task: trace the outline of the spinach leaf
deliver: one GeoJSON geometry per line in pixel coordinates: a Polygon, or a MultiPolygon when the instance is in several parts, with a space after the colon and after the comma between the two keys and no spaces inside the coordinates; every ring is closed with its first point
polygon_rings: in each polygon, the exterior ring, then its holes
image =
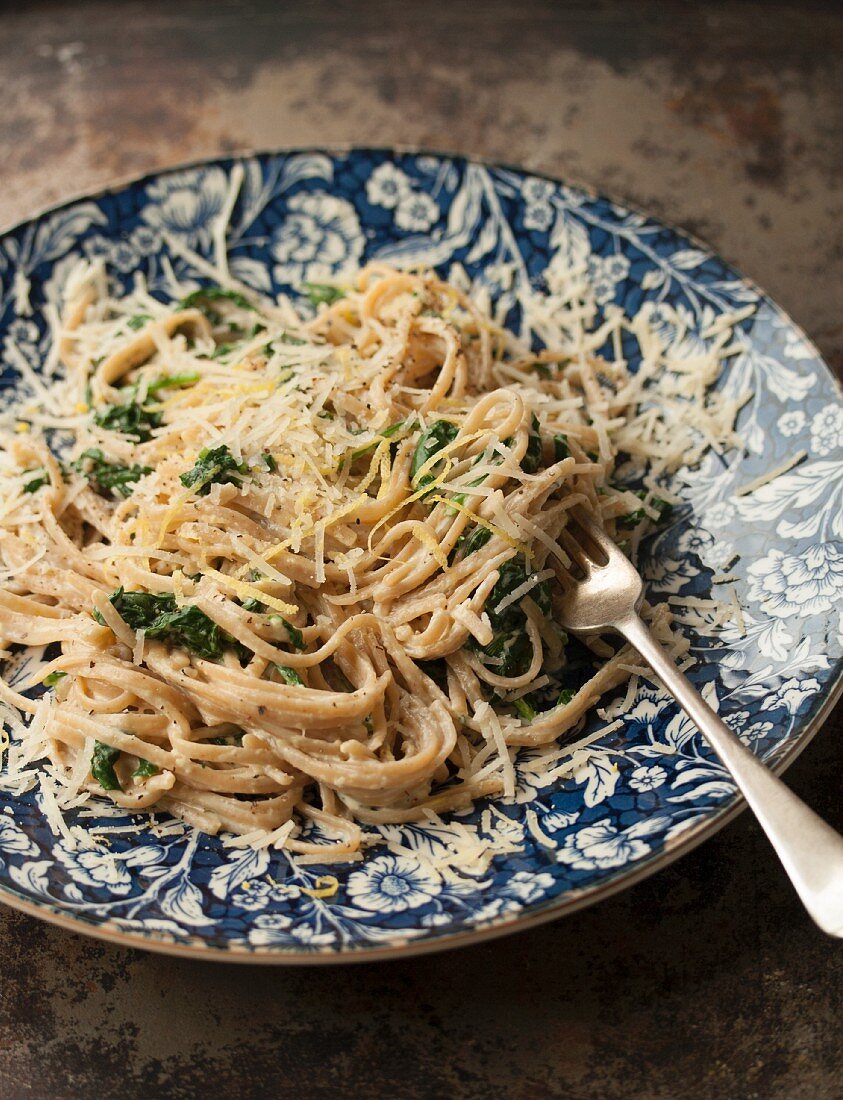
{"type": "MultiPolygon", "coordinates": [[[[499,577],[486,602],[485,609],[493,628],[510,628],[517,622],[523,620],[523,614],[517,602],[511,604],[500,613],[496,611],[497,606],[512,592],[524,583],[529,578],[524,557],[518,556],[508,560],[498,567],[499,577]]],[[[527,593],[546,616],[551,612],[550,588],[547,581],[542,581],[532,587],[527,593]]]]}
{"type": "MultiPolygon", "coordinates": [[[[496,608],[505,598],[526,581],[529,576],[524,558],[519,556],[505,562],[498,567],[499,577],[488,598],[484,609],[495,632],[495,636],[490,644],[482,648],[474,641],[470,643],[481,661],[498,674],[509,677],[523,674],[528,669],[533,656],[532,645],[526,630],[526,616],[520,605],[520,601],[510,604],[499,612],[496,608]]],[[[551,609],[550,588],[545,580],[534,585],[528,594],[544,614],[549,614],[551,609]]]]}
{"type": "Polygon", "coordinates": [[[67,676],[67,672],[56,670],[46,676],[42,682],[45,687],[54,687],[59,681],[67,676]]]}
{"type": "Polygon", "coordinates": [[[463,560],[486,544],[491,537],[491,531],[487,528],[477,525],[468,533],[464,531],[459,537],[449,556],[449,564],[452,564],[458,555],[463,560]]]}
{"type": "Polygon", "coordinates": [[[132,777],[144,779],[159,773],[160,769],[156,765],[145,759],[139,758],[137,767],[132,773],[132,777]]]}
{"type": "Polygon", "coordinates": [[[334,286],[327,284],[312,282],[306,282],[302,284],[302,290],[312,305],[316,307],[323,303],[328,305],[332,304],[346,296],[345,292],[334,286]]]}
{"type": "Polygon", "coordinates": [[[300,651],[304,650],[304,642],[302,632],[280,615],[272,614],[269,619],[270,623],[280,622],[286,630],[289,638],[290,645],[295,649],[300,651]]]}
{"type": "MultiPolygon", "coordinates": [[[[176,374],[162,376],[147,383],[146,390],[147,397],[152,397],[161,390],[169,388],[194,384],[201,379],[201,372],[183,372],[176,374]]],[[[134,401],[140,389],[140,383],[135,382],[121,387],[120,392],[134,401]]],[[[89,393],[88,398],[89,405],[91,399],[89,393]]]]}
{"type": "Polygon", "coordinates": [[[294,686],[303,686],[303,681],[297,672],[288,666],[281,665],[274,662],[274,667],[285,683],[294,686]]]}
{"type": "Polygon", "coordinates": [[[234,459],[227,445],[223,444],[215,448],[204,448],[199,454],[196,462],[190,470],[180,475],[180,482],[187,488],[196,488],[197,495],[208,495],[212,483],[222,484],[227,483],[240,484],[241,476],[246,473],[247,467],[234,459]]]}
{"type": "Polygon", "coordinates": [[[216,301],[229,301],[242,309],[254,311],[255,307],[240,293],[214,285],[198,288],[179,301],[176,308],[180,310],[191,308],[199,309],[203,313],[213,322],[219,320],[220,315],[210,304],[216,301]]]}
{"type": "Polygon", "coordinates": [[[241,747],[243,739],[243,731],[229,735],[225,737],[217,736],[202,739],[205,743],[230,747],[241,747]]]}
{"type": "Polygon", "coordinates": [[[232,343],[219,343],[214,349],[210,357],[213,360],[217,360],[227,355],[236,348],[236,344],[232,343]]]}
{"type": "Polygon", "coordinates": [[[565,688],[561,690],[556,703],[556,706],[566,705],[571,702],[575,694],[574,690],[569,688],[565,688]]]}
{"type": "MultiPolygon", "coordinates": [[[[243,609],[251,613],[262,614],[266,613],[267,609],[266,605],[259,599],[254,597],[247,597],[247,598],[237,601],[243,609]]],[[[247,579],[251,584],[261,579],[262,575],[259,570],[252,568],[248,574],[247,579]]]]}
{"type": "Polygon", "coordinates": [[[90,764],[92,777],[106,790],[117,790],[122,789],[114,769],[114,764],[120,755],[120,750],[112,747],[99,741],[95,741],[90,764]]]}
{"type": "MultiPolygon", "coordinates": [[[[617,519],[617,526],[622,529],[632,529],[645,519],[650,518],[642,507],[617,519]]],[[[671,514],[673,510],[673,504],[656,496],[650,502],[650,506],[659,513],[659,523],[664,522],[671,514]]],[[[646,490],[636,490],[636,495],[643,500],[647,495],[646,490]]]]}
{"type": "Polygon", "coordinates": [[[23,474],[31,474],[36,475],[24,483],[22,492],[26,493],[33,493],[42,487],[50,484],[50,479],[47,470],[42,467],[37,469],[25,470],[23,474]]]}
{"type": "Polygon", "coordinates": [[[265,452],[261,456],[269,472],[273,473],[277,472],[277,464],[275,459],[271,453],[265,452]]]}
{"type": "Polygon", "coordinates": [[[147,322],[151,320],[151,315],[142,313],[129,317],[126,323],[129,329],[136,331],[142,328],[147,322]]]}
{"type": "Polygon", "coordinates": [[[201,372],[184,372],[162,377],[150,382],[147,387],[147,394],[151,396],[163,389],[189,385],[196,383],[201,379],[201,372]]]}
{"type": "Polygon", "coordinates": [[[520,463],[521,469],[525,472],[532,474],[536,473],[541,466],[543,449],[538,418],[533,414],[531,422],[531,431],[528,437],[528,443],[526,451],[520,463]]]}
{"type": "Polygon", "coordinates": [[[553,435],[554,455],[555,461],[559,462],[570,456],[571,452],[565,434],[557,433],[553,435]]]}
{"type": "Polygon", "coordinates": [[[382,430],[380,434],[380,438],[390,438],[393,436],[406,426],[407,428],[415,421],[415,417],[410,417],[403,420],[395,422],[382,430]]]}
{"type": "Polygon", "coordinates": [[[532,645],[522,625],[514,629],[498,632],[490,644],[480,648],[476,642],[471,644],[481,661],[492,671],[501,676],[511,677],[523,674],[528,669],[533,657],[532,645]]]}
{"type": "MultiPolygon", "coordinates": [[[[464,505],[466,499],[469,494],[467,493],[459,493],[451,497],[452,506],[450,506],[450,511],[455,512],[459,510],[452,505],[464,505]]],[[[468,483],[468,488],[473,488],[482,484],[486,480],[486,475],[484,474],[468,483]]]]}
{"type": "Polygon", "coordinates": [[[133,401],[123,404],[110,406],[94,413],[93,418],[95,423],[102,428],[132,437],[138,442],[148,441],[152,436],[152,431],[161,426],[162,418],[160,413],[146,406],[142,406],[133,401]]]}
{"type": "Polygon", "coordinates": [[[428,484],[434,481],[436,476],[436,465],[419,476],[419,471],[430,458],[456,439],[459,429],[455,424],[444,420],[438,420],[429,426],[421,435],[418,441],[412,458],[410,475],[412,485],[416,487],[428,484]]]}
{"type": "MultiPolygon", "coordinates": [[[[290,646],[294,649],[301,651],[305,648],[302,632],[282,616],[274,612],[269,618],[269,622],[273,624],[280,623],[287,632],[290,646]]],[[[266,605],[256,598],[248,597],[240,602],[240,606],[245,610],[257,614],[264,614],[268,611],[266,605]]],[[[251,570],[248,579],[253,582],[259,579],[261,575],[258,570],[251,570]]]]}
{"type": "Polygon", "coordinates": [[[146,638],[165,640],[174,645],[183,647],[202,657],[213,660],[219,659],[225,646],[235,644],[232,638],[196,606],[185,606],[159,615],[146,630],[146,638]]]}
{"type": "MultiPolygon", "coordinates": [[[[405,428],[409,429],[415,418],[411,417],[392,424],[383,429],[376,437],[367,444],[351,452],[350,459],[352,463],[358,459],[373,452],[382,440],[390,438],[405,428]]],[[[338,472],[342,471],[346,460],[344,456],[338,463],[338,472]]],[[[393,459],[396,451],[396,445],[394,443],[390,449],[393,459]]],[[[355,434],[362,434],[362,430],[355,434]]]]}
{"type": "Polygon", "coordinates": [[[72,464],[73,469],[86,478],[103,495],[112,492],[125,499],[131,496],[135,482],[153,471],[149,467],[137,465],[127,466],[106,460],[101,449],[91,448],[82,453],[72,464]]]}
{"type": "Polygon", "coordinates": [[[513,701],[513,705],[519,716],[528,721],[535,719],[537,712],[534,706],[530,703],[526,697],[521,697],[513,701]]]}
{"type": "Polygon", "coordinates": [[[266,610],[266,605],[255,598],[249,597],[241,601],[241,607],[248,612],[263,614],[266,610]]]}
{"type": "Polygon", "coordinates": [[[383,439],[391,438],[405,426],[411,424],[412,418],[399,421],[386,427],[372,440],[364,446],[353,451],[351,455],[351,460],[353,461],[370,453],[374,450],[383,439]]]}
{"type": "Polygon", "coordinates": [[[478,525],[472,531],[466,538],[462,546],[462,557],[465,558],[481,548],[490,540],[492,533],[489,529],[478,525]]]}
{"type": "MultiPolygon", "coordinates": [[[[171,645],[181,647],[207,659],[218,660],[227,646],[246,650],[196,606],[177,607],[175,599],[172,595],[125,591],[121,586],[109,597],[110,601],[127,624],[134,630],[144,630],[146,638],[165,641],[171,645]]],[[[94,619],[104,626],[105,622],[99,612],[94,611],[94,619]]]]}

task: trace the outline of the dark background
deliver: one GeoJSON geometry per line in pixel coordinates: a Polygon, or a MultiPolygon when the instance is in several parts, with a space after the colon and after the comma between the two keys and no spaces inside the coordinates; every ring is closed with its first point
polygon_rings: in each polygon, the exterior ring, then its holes
{"type": "MultiPolygon", "coordinates": [[[[28,216],[44,205],[130,174],[226,151],[338,142],[419,145],[497,158],[592,184],[698,234],[773,294],[839,369],[843,368],[843,17],[837,4],[637,2],[557,3],[540,0],[364,0],[299,2],[103,2],[0,4],[0,225],[28,216]]],[[[322,969],[258,969],[176,960],[104,945],[0,909],[0,1097],[340,1097],[687,1098],[839,1098],[843,1092],[843,965],[839,946],[811,927],[754,821],[744,815],[696,852],[620,897],[535,931],[462,951],[393,963],[322,969]]],[[[843,713],[839,710],[787,776],[793,788],[842,830],[843,713]]]]}

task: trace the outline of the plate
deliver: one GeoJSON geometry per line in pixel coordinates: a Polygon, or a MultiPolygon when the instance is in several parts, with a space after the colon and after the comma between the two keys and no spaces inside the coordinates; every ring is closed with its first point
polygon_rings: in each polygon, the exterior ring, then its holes
{"type": "MultiPolygon", "coordinates": [[[[153,292],[170,297],[169,274],[196,277],[187,254],[212,255],[212,227],[225,202],[234,163],[243,164],[243,183],[229,228],[230,267],[236,278],[265,293],[335,278],[368,260],[465,268],[476,290],[486,289],[519,319],[519,296],[554,264],[587,265],[600,310],[616,305],[633,314],[648,299],[665,329],[682,327],[689,356],[700,333],[724,313],[754,307],[720,384],[753,394],[738,419],[747,453],[709,456],[680,485],[685,504],[647,548],[644,571],[651,600],[706,596],[716,575],[728,570],[744,622],[722,622],[700,610],[685,627],[699,662],[690,675],[733,729],[770,766],[781,769],[804,747],[828,711],[841,686],[843,563],[843,400],[832,374],[803,334],[763,293],[698,242],[625,206],[553,180],[450,156],[360,149],[340,152],[305,150],[215,161],[157,174],[50,211],[0,237],[0,314],[4,399],[31,391],[12,366],[21,357],[38,373],[50,344],[43,307],[58,303],[67,273],[79,255],[104,257],[112,276],[127,286],[141,270],[153,292]],[[750,494],[740,490],[802,455],[798,464],[750,494]]],[[[597,740],[568,778],[552,779],[545,761],[526,751],[517,760],[517,795],[433,826],[391,827],[392,850],[377,844],[358,865],[293,867],[282,853],[242,851],[188,830],[176,834],[128,815],[88,821],[103,840],[96,850],[75,848],[49,829],[34,791],[18,796],[0,792],[0,900],[76,930],[150,949],[254,961],[333,961],[379,957],[456,945],[560,915],[630,884],[710,835],[739,806],[734,784],[675,704],[644,683],[631,701],[621,726],[597,740]],[[441,878],[395,846],[436,856],[458,828],[507,843],[484,874],[441,878]]],[[[37,656],[25,651],[7,662],[5,676],[20,682],[37,656]]]]}

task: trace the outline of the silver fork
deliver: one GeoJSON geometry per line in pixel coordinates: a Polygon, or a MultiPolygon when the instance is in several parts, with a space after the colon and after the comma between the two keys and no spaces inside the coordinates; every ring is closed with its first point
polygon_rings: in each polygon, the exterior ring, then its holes
{"type": "Polygon", "coordinates": [[[843,937],[843,838],[798,798],[746,748],[733,731],[712,710],[658,642],[638,614],[643,595],[642,577],[617,546],[579,509],[564,530],[561,541],[575,565],[568,576],[563,572],[563,596],[556,609],[561,613],[561,625],[572,632],[588,634],[614,629],[633,645],[661,679],[666,688],[689,715],[731,775],[770,840],[808,912],[820,928],[830,935],[843,937]]]}

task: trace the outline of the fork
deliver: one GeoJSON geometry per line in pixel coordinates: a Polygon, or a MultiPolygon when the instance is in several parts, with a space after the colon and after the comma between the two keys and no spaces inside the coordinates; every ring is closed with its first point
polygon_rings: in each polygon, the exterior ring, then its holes
{"type": "Polygon", "coordinates": [[[643,597],[643,582],[637,570],[616,545],[580,508],[572,513],[559,541],[573,561],[570,569],[558,570],[564,591],[557,607],[562,627],[574,633],[593,634],[611,629],[622,635],[639,652],[694,723],[725,766],[768,837],[809,914],[825,933],[843,938],[843,838],[807,806],[751,752],[709,706],[650,631],[638,613],[643,597]]]}

